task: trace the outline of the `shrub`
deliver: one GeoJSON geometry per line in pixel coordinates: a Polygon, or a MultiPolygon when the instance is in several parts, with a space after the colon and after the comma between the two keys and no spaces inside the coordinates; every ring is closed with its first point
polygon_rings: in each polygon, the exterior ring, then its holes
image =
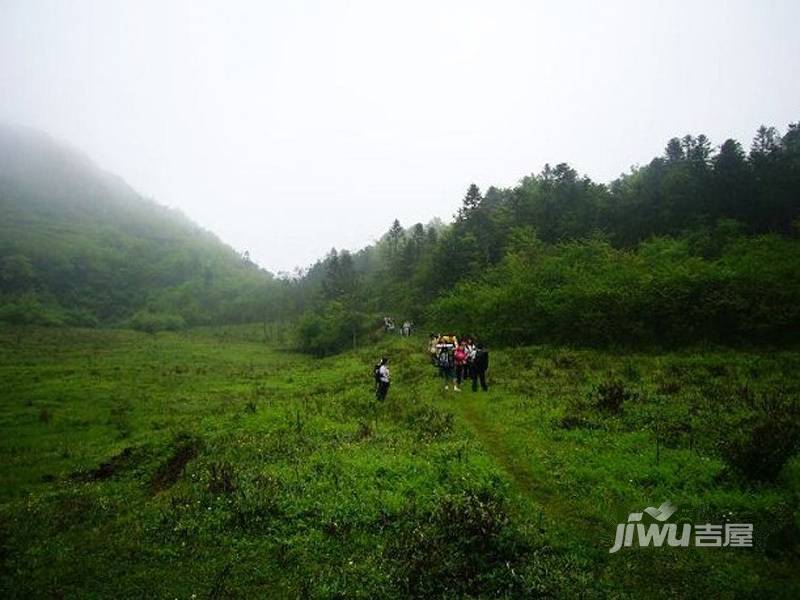
{"type": "Polygon", "coordinates": [[[350,348],[362,338],[367,328],[367,320],[364,316],[349,309],[344,303],[337,301],[331,301],[325,305],[324,309],[319,313],[313,312],[306,312],[299,321],[296,328],[295,336],[300,350],[317,356],[323,356],[350,348]]]}
{"type": "Polygon", "coordinates": [[[443,497],[433,509],[424,513],[412,512],[401,516],[398,534],[387,548],[386,555],[392,563],[392,580],[408,597],[483,597],[520,594],[522,582],[512,566],[519,568],[525,557],[528,549],[506,512],[503,495],[492,489],[468,490],[443,497]]]}
{"type": "Polygon", "coordinates": [[[766,482],[774,481],[790,458],[800,449],[800,416],[797,405],[785,403],[774,407],[769,410],[756,413],[743,423],[734,428],[729,428],[718,444],[723,459],[741,476],[749,481],[766,482]]]}
{"type": "Polygon", "coordinates": [[[407,422],[412,429],[416,430],[419,436],[424,439],[433,439],[445,436],[451,432],[453,428],[453,414],[449,412],[444,412],[430,406],[426,406],[420,408],[408,415],[407,422]]]}
{"type": "MultiPolygon", "coordinates": [[[[488,269],[482,279],[465,281],[432,302],[427,310],[428,321],[436,328],[484,332],[485,339],[494,344],[569,343],[602,345],[653,342],[674,344],[704,340],[728,341],[747,340],[788,341],[800,325],[800,305],[795,301],[800,293],[800,242],[773,236],[735,238],[725,245],[720,256],[706,257],[693,254],[686,239],[657,238],[642,243],[635,249],[616,248],[600,238],[536,246],[533,252],[508,253],[502,261],[488,269]]],[[[724,370],[714,369],[721,376],[724,370]]]]}
{"type": "Polygon", "coordinates": [[[30,325],[59,326],[68,321],[64,312],[60,307],[42,303],[32,292],[18,297],[0,297],[0,321],[12,325],[30,325]]]}
{"type": "Polygon", "coordinates": [[[614,414],[619,414],[622,410],[624,403],[638,397],[636,394],[626,389],[622,381],[617,379],[612,379],[604,382],[595,387],[593,391],[589,394],[591,404],[597,409],[614,414]]]}
{"type": "Polygon", "coordinates": [[[185,328],[185,320],[179,315],[154,312],[145,310],[138,312],[131,317],[129,324],[131,328],[148,333],[155,333],[159,331],[173,331],[185,328]]]}

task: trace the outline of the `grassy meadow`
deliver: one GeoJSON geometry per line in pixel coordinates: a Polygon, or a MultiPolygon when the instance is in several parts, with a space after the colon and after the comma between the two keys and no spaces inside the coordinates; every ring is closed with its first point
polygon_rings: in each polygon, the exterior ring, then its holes
{"type": "Polygon", "coordinates": [[[122,330],[8,328],[0,331],[0,588],[3,598],[62,597],[166,598],[641,597],[800,597],[800,460],[783,455],[798,420],[799,352],[716,348],[634,353],[533,346],[491,350],[490,392],[445,392],[426,357],[424,337],[383,339],[379,344],[321,360],[265,345],[262,330],[255,325],[148,334],[122,330]],[[668,500],[678,507],[675,520],[692,523],[754,523],[754,548],[627,548],[610,555],[616,526],[629,514],[668,500]],[[389,355],[393,381],[387,401],[377,406],[372,393],[372,365],[381,354],[389,355]]]}

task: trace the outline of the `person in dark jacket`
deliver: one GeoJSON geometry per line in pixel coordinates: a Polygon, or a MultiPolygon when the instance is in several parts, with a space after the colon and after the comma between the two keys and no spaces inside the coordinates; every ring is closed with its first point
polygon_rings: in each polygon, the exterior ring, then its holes
{"type": "Polygon", "coordinates": [[[388,358],[383,357],[375,369],[376,387],[376,398],[379,402],[385,400],[390,384],[390,375],[388,367],[388,358]]]}
{"type": "Polygon", "coordinates": [[[479,343],[476,349],[471,371],[472,383],[472,391],[476,393],[479,379],[483,391],[488,391],[488,387],[486,381],[486,376],[489,366],[489,355],[488,351],[483,344],[479,343]]]}

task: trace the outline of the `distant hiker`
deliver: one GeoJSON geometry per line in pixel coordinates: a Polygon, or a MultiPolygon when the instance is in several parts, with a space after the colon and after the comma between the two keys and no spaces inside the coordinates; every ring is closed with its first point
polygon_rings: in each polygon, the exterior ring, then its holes
{"type": "Polygon", "coordinates": [[[476,347],[475,354],[472,365],[471,373],[472,381],[472,391],[476,393],[479,378],[482,391],[488,391],[488,387],[486,381],[486,373],[489,367],[489,355],[488,350],[479,342],[476,347]]]}
{"type": "Polygon", "coordinates": [[[437,364],[437,357],[438,351],[437,347],[439,342],[439,335],[437,334],[431,333],[428,348],[431,362],[435,367],[437,364]]]}
{"type": "Polygon", "coordinates": [[[375,365],[374,374],[376,385],[376,390],[375,394],[378,401],[382,401],[386,398],[390,384],[390,376],[388,366],[388,358],[383,357],[378,365],[375,365]]]}
{"type": "Polygon", "coordinates": [[[410,321],[405,321],[402,326],[401,333],[403,336],[408,337],[411,335],[412,325],[410,321]]]}
{"type": "Polygon", "coordinates": [[[385,332],[389,333],[393,331],[394,331],[395,327],[394,322],[391,317],[385,316],[383,320],[384,322],[384,328],[385,332]]]}
{"type": "Polygon", "coordinates": [[[464,379],[466,378],[467,364],[468,354],[466,346],[466,340],[462,340],[458,346],[454,351],[453,357],[454,357],[455,370],[454,391],[461,391],[459,387],[464,379]]]}

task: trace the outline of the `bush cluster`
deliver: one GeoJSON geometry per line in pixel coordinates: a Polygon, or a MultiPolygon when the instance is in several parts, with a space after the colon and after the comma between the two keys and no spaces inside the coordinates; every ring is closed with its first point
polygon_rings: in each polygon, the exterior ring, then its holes
{"type": "Polygon", "coordinates": [[[185,328],[185,320],[179,315],[154,312],[145,310],[137,312],[129,321],[130,327],[137,330],[149,333],[155,333],[159,331],[173,331],[185,328]]]}
{"type": "Polygon", "coordinates": [[[546,246],[533,240],[529,246],[509,256],[479,280],[464,282],[430,306],[429,319],[461,331],[482,331],[486,339],[497,344],[526,344],[546,342],[592,344],[682,343],[709,340],[725,342],[743,340],[782,341],[788,339],[789,332],[800,330],[800,305],[794,299],[800,298],[800,241],[772,236],[756,238],[733,238],[715,259],[695,255],[686,239],[657,239],[644,243],[634,250],[616,248],[600,238],[546,246]]]}

